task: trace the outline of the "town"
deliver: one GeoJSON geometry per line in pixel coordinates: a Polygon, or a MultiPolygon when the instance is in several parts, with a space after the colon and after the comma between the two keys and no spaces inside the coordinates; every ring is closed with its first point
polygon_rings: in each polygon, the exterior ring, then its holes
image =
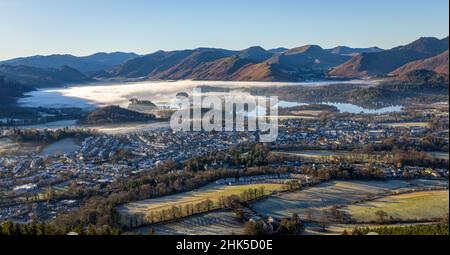
{"type": "MultiPolygon", "coordinates": [[[[101,194],[107,192],[109,186],[169,162],[183,163],[192,159],[216,154],[221,152],[226,154],[229,150],[258,142],[258,132],[176,132],[168,128],[159,128],[154,130],[117,135],[110,135],[99,133],[85,134],[71,152],[45,155],[38,151],[9,154],[2,150],[0,161],[0,191],[2,195],[0,207],[0,220],[13,220],[25,223],[36,217],[40,219],[51,220],[63,212],[69,212],[79,207],[83,200],[83,194],[69,196],[65,193],[93,190],[101,194]]],[[[302,175],[303,182],[308,184],[314,176],[303,170],[307,167],[316,171],[332,168],[336,159],[342,164],[350,165],[356,172],[368,172],[367,167],[377,169],[379,177],[387,179],[404,178],[448,178],[448,159],[445,155],[448,148],[448,112],[429,108],[398,113],[387,113],[370,116],[363,114],[334,114],[325,122],[318,118],[290,118],[280,121],[278,140],[269,145],[271,158],[270,167],[274,169],[282,167],[288,168],[290,173],[271,175],[221,179],[214,183],[221,185],[230,185],[262,183],[286,183],[290,180],[300,179],[293,175],[302,175]],[[414,155],[420,158],[403,160],[420,160],[421,164],[403,164],[399,158],[414,155]],[[440,122],[447,122],[447,128],[433,125],[433,120],[440,122]],[[298,151],[318,153],[322,156],[302,154],[298,151]],[[370,159],[371,163],[369,167],[361,158],[370,159]],[[408,148],[417,148],[415,153],[408,148]],[[393,147],[398,148],[395,154],[393,147]]],[[[205,169],[236,168],[246,168],[244,165],[231,166],[222,159],[203,164],[205,169]]],[[[14,139],[15,128],[4,127],[0,132],[2,139],[14,139]]]]}

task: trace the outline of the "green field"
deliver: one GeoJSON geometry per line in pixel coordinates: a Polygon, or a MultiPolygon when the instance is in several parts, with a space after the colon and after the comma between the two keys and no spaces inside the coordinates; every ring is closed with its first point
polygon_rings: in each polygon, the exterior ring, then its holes
{"type": "Polygon", "coordinates": [[[384,123],[383,125],[389,126],[392,127],[424,127],[428,127],[429,125],[429,123],[425,122],[397,122],[393,123],[384,123]]]}
{"type": "Polygon", "coordinates": [[[140,215],[147,216],[153,213],[159,212],[170,209],[174,207],[182,207],[186,205],[194,205],[209,200],[211,200],[216,206],[221,198],[228,197],[234,195],[238,196],[250,189],[257,189],[264,188],[265,195],[269,195],[277,191],[282,191],[287,189],[286,185],[282,184],[254,184],[250,185],[236,185],[232,186],[212,185],[207,186],[200,189],[189,192],[157,198],[144,200],[130,203],[119,206],[118,209],[119,214],[124,215],[140,215]]]}
{"type": "Polygon", "coordinates": [[[284,156],[298,157],[316,159],[326,158],[334,156],[344,156],[351,153],[352,152],[342,151],[321,150],[305,150],[303,151],[291,151],[287,152],[281,151],[277,151],[271,152],[275,155],[284,156]]]}
{"type": "Polygon", "coordinates": [[[438,180],[415,179],[410,181],[402,180],[376,181],[331,181],[303,190],[271,196],[251,204],[252,209],[262,215],[280,218],[292,216],[293,213],[297,213],[302,218],[306,218],[309,214],[314,219],[319,219],[322,214],[323,210],[326,210],[335,205],[339,205],[343,206],[350,205],[359,201],[363,201],[367,200],[371,197],[389,195],[393,192],[406,192],[412,190],[435,188],[448,188],[448,181],[438,180]]]}
{"type": "Polygon", "coordinates": [[[376,222],[380,220],[376,213],[376,212],[381,210],[387,213],[387,220],[391,219],[398,221],[430,221],[444,217],[449,211],[449,195],[448,191],[426,191],[424,192],[417,192],[399,195],[389,196],[369,202],[348,206],[346,211],[350,214],[353,220],[361,223],[372,222],[376,222]]]}

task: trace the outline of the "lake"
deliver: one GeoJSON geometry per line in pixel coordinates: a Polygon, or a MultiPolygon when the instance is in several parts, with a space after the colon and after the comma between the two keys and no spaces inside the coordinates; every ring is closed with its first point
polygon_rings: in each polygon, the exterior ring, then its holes
{"type": "MultiPolygon", "coordinates": [[[[292,83],[274,82],[241,82],[219,81],[150,81],[127,83],[101,83],[63,87],[65,88],[42,89],[25,94],[27,96],[20,99],[19,104],[26,107],[64,108],[73,107],[81,108],[87,111],[91,110],[97,107],[102,107],[110,105],[118,105],[125,108],[129,106],[129,99],[136,98],[143,100],[149,100],[159,106],[173,106],[176,94],[180,92],[185,92],[192,95],[192,89],[202,86],[220,88],[226,88],[232,92],[208,92],[203,94],[208,95],[227,95],[250,96],[248,92],[243,91],[244,88],[255,87],[299,86],[322,86],[334,84],[370,84],[374,81],[355,80],[357,81],[331,81],[292,83]]],[[[332,103],[324,102],[324,104],[335,105],[341,112],[358,113],[380,113],[402,111],[401,106],[393,106],[380,109],[367,109],[352,104],[332,103]]],[[[280,107],[288,105],[301,105],[301,103],[287,102],[280,102],[280,107]]]]}
{"type": "MultiPolygon", "coordinates": [[[[379,114],[393,112],[401,112],[403,109],[403,107],[398,105],[396,106],[388,106],[376,109],[372,109],[364,108],[360,106],[348,103],[339,103],[325,102],[320,103],[323,104],[333,106],[337,108],[340,112],[345,113],[360,114],[358,113],[371,114],[379,114]]],[[[308,105],[304,103],[292,102],[284,101],[280,101],[279,106],[282,107],[286,108],[298,106],[306,105],[308,105]]]]}

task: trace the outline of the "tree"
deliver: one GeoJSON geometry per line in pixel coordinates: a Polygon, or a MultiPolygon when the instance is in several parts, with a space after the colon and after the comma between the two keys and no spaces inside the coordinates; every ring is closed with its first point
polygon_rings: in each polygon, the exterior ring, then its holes
{"type": "Polygon", "coordinates": [[[313,222],[313,213],[312,209],[307,209],[306,214],[306,218],[305,218],[306,220],[311,222],[312,220],[313,222]]]}
{"type": "Polygon", "coordinates": [[[320,227],[321,227],[323,232],[326,232],[327,228],[329,224],[329,221],[328,216],[326,212],[322,212],[321,219],[320,217],[319,223],[320,227]]]}
{"type": "Polygon", "coordinates": [[[300,234],[302,230],[302,225],[300,219],[300,218],[297,214],[293,214],[292,218],[290,219],[282,219],[279,226],[277,230],[277,234],[287,235],[300,234]]]}
{"type": "Polygon", "coordinates": [[[47,201],[49,202],[53,200],[55,198],[56,194],[55,190],[50,186],[49,186],[46,193],[47,197],[47,201]]]}
{"type": "Polygon", "coordinates": [[[381,210],[380,210],[376,212],[375,211],[375,215],[379,218],[380,223],[384,223],[385,222],[385,218],[389,216],[388,215],[385,211],[381,210]]]}
{"type": "Polygon", "coordinates": [[[330,213],[335,220],[339,222],[343,222],[344,220],[344,214],[340,211],[338,206],[334,206],[330,208],[330,213]]]}
{"type": "Polygon", "coordinates": [[[89,235],[96,235],[96,231],[94,227],[92,227],[94,226],[90,224],[87,229],[87,230],[86,234],[89,235]]]}
{"type": "Polygon", "coordinates": [[[449,213],[445,213],[447,214],[445,216],[442,220],[443,223],[448,225],[449,223],[449,213]]]}
{"type": "Polygon", "coordinates": [[[261,221],[249,221],[245,224],[244,229],[244,234],[247,235],[262,235],[266,234],[264,230],[264,223],[261,221]]]}

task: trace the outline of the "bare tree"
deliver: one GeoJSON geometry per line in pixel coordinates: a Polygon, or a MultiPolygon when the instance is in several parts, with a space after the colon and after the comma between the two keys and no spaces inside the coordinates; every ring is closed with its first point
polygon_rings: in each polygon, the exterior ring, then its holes
{"type": "Polygon", "coordinates": [[[376,212],[375,211],[376,216],[378,216],[380,223],[384,223],[385,222],[385,218],[389,217],[388,216],[388,215],[385,211],[381,210],[380,210],[376,212]]]}

